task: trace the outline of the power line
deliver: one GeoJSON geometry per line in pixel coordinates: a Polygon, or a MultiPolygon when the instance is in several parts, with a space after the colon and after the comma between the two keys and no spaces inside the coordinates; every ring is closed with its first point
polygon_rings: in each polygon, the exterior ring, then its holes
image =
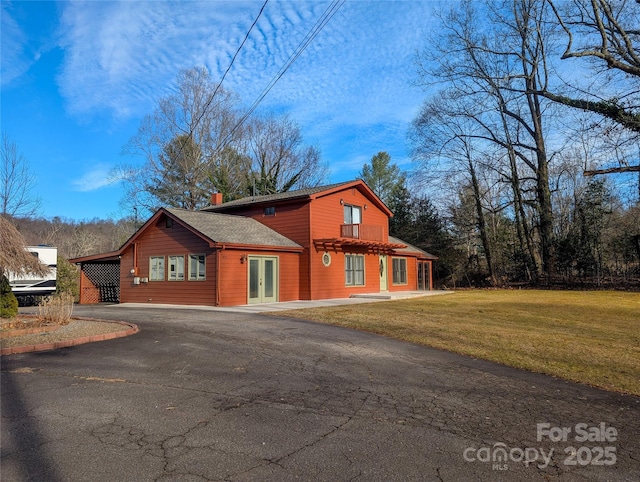
{"type": "Polygon", "coordinates": [[[265,1],[260,10],[254,21],[247,32],[242,42],[236,51],[229,65],[215,89],[211,97],[213,99],[221,86],[224,80],[234,63],[239,53],[243,47],[247,40],[252,30],[258,21],[262,14],[269,0],[265,0],[265,1]]]}
{"type": "MultiPolygon", "coordinates": [[[[247,32],[242,42],[236,51],[230,63],[216,87],[206,103],[205,104],[200,115],[195,123],[195,127],[199,124],[203,116],[204,116],[220,88],[221,88],[223,82],[229,72],[235,61],[238,55],[242,49],[246,42],[251,32],[257,23],[263,12],[269,0],[265,0],[258,14],[250,27],[247,32]]],[[[193,130],[189,133],[192,134],[193,130]]]]}
{"type": "MultiPolygon", "coordinates": [[[[257,23],[263,12],[269,0],[265,0],[258,14],[252,24],[249,28],[242,42],[232,58],[230,63],[216,87],[201,110],[200,114],[194,123],[190,127],[188,134],[183,138],[179,140],[179,146],[180,154],[184,152],[188,140],[193,138],[194,131],[197,127],[208,110],[217,93],[221,87],[224,80],[234,63],[236,59],[246,42],[251,32],[257,23]]],[[[163,174],[163,183],[166,181],[167,173],[166,170],[163,174]]]]}
{"type": "Polygon", "coordinates": [[[300,56],[315,38],[324,28],[346,1],[347,0],[334,0],[327,8],[316,22],[284,64],[267,85],[245,114],[240,119],[230,132],[222,143],[222,145],[226,145],[230,140],[235,132],[254,111],[270,91],[291,66],[300,56]]]}

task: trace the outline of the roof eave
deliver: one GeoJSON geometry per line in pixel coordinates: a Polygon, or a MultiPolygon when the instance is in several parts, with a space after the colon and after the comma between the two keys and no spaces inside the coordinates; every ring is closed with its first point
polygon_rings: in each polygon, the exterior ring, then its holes
{"type": "Polygon", "coordinates": [[[254,200],[249,199],[245,202],[234,204],[234,201],[217,205],[207,206],[200,211],[214,212],[219,211],[227,211],[245,208],[250,206],[271,205],[276,204],[280,205],[316,199],[325,196],[356,187],[362,190],[367,198],[368,198],[389,217],[393,216],[392,212],[380,199],[363,180],[357,179],[352,181],[340,183],[333,185],[314,193],[297,195],[280,199],[261,199],[260,195],[254,200]]]}
{"type": "Polygon", "coordinates": [[[201,209],[200,211],[216,213],[217,212],[223,213],[235,210],[249,207],[270,206],[276,204],[280,205],[291,204],[302,202],[307,202],[311,199],[309,195],[303,195],[299,196],[278,200],[260,200],[250,201],[240,204],[232,204],[228,205],[225,203],[219,205],[209,206],[201,209]]]}
{"type": "Polygon", "coordinates": [[[266,251],[289,252],[293,252],[300,253],[304,251],[304,248],[300,246],[287,246],[265,245],[244,244],[234,243],[216,243],[214,247],[228,249],[242,250],[255,251],[266,251]]]}
{"type": "Polygon", "coordinates": [[[349,183],[343,184],[314,194],[309,196],[310,199],[314,199],[355,187],[364,189],[366,198],[367,197],[380,209],[390,217],[394,217],[392,212],[363,180],[358,179],[349,183]]]}
{"type": "Polygon", "coordinates": [[[114,261],[118,259],[121,254],[120,250],[114,251],[105,253],[101,253],[90,255],[69,259],[69,262],[73,264],[78,264],[91,261],[114,261]]]}
{"type": "Polygon", "coordinates": [[[127,248],[139,238],[142,234],[145,231],[159,219],[163,214],[172,219],[173,221],[178,223],[209,244],[210,247],[214,247],[216,242],[215,241],[193,227],[186,221],[175,215],[165,208],[159,208],[154,215],[145,222],[123,245],[120,249],[120,253],[124,252],[127,248]]]}

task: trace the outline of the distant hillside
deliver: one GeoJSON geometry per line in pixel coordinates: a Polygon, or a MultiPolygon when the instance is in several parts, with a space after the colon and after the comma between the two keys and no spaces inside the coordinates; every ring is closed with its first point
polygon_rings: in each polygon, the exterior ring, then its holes
{"type": "Polygon", "coordinates": [[[51,219],[39,218],[14,218],[13,222],[24,237],[28,245],[49,244],[57,247],[59,255],[68,259],[92,254],[117,250],[134,232],[134,222],[130,219],[123,219],[118,221],[98,219],[79,221],[55,217],[51,219]]]}

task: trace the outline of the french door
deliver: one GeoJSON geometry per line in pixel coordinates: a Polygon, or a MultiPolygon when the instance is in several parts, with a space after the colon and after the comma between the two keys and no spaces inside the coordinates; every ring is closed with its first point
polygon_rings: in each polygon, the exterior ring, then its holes
{"type": "Polygon", "coordinates": [[[429,262],[418,262],[417,269],[417,278],[418,290],[430,290],[430,266],[429,262]]]}
{"type": "Polygon", "coordinates": [[[248,276],[248,303],[261,303],[276,302],[278,293],[278,258],[270,256],[249,256],[248,261],[248,267],[249,271],[248,276]]]}

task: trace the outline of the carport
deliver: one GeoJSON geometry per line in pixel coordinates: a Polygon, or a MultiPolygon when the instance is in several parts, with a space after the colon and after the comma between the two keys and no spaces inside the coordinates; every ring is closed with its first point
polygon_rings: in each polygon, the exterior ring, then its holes
{"type": "Polygon", "coordinates": [[[80,267],[80,304],[90,304],[102,302],[114,302],[118,303],[120,300],[120,258],[118,252],[111,252],[71,259],[70,261],[80,267]]]}

